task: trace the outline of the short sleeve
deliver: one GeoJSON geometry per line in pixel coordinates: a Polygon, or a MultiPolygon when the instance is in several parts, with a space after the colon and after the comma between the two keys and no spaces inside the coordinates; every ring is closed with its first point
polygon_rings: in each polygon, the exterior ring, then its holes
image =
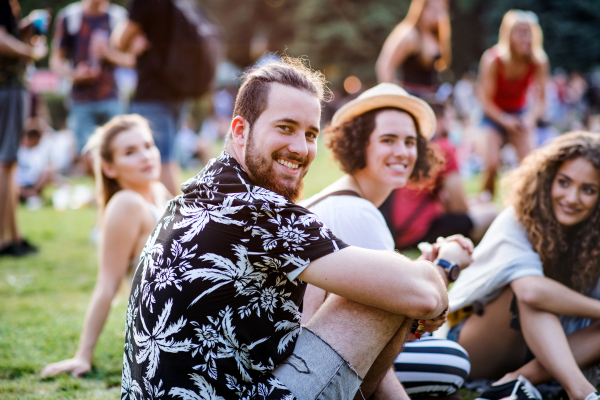
{"type": "Polygon", "coordinates": [[[72,39],[74,38],[70,35],[68,33],[66,25],[66,19],[63,14],[62,16],[58,17],[56,25],[55,35],[58,38],[57,43],[60,49],[65,50],[69,53],[73,46],[72,39]]]}
{"type": "Polygon", "coordinates": [[[0,26],[4,27],[9,33],[12,32],[13,28],[16,24],[10,5],[8,0],[0,0],[0,26]]]}
{"type": "Polygon", "coordinates": [[[332,196],[320,202],[310,209],[316,213],[326,226],[332,230],[337,237],[350,245],[375,250],[394,250],[394,241],[383,216],[379,210],[371,203],[364,199],[348,196],[332,196]]]}
{"type": "Polygon", "coordinates": [[[435,142],[434,142],[438,147],[444,159],[444,166],[442,171],[442,175],[447,175],[454,172],[459,172],[458,163],[456,157],[455,150],[447,139],[441,139],[435,142]]]}
{"type": "Polygon", "coordinates": [[[148,10],[152,9],[153,4],[152,0],[131,0],[127,8],[130,20],[144,26],[148,16],[148,10]]]}
{"type": "Polygon", "coordinates": [[[315,214],[300,206],[286,206],[257,228],[261,230],[262,248],[268,251],[262,261],[274,263],[276,268],[286,273],[289,279],[294,280],[311,262],[348,246],[345,242],[336,237],[331,230],[324,225],[315,214]]]}

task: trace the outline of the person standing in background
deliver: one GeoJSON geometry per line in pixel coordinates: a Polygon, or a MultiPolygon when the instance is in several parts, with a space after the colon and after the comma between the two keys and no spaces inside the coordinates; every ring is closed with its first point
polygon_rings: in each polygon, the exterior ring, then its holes
{"type": "Polygon", "coordinates": [[[401,69],[400,83],[403,88],[413,95],[427,98],[433,96],[438,88],[438,80],[437,73],[449,67],[451,60],[451,48],[450,39],[451,33],[448,10],[448,2],[444,0],[412,0],[406,19],[396,26],[386,40],[376,63],[376,74],[379,82],[393,82],[398,81],[394,70],[401,69]]]}
{"type": "MultiPolygon", "coordinates": [[[[115,116],[123,113],[123,106],[120,100],[114,74],[115,65],[133,67],[136,58],[132,55],[122,53],[109,46],[110,33],[119,21],[126,17],[126,11],[121,6],[110,4],[109,0],[83,0],[71,4],[60,11],[57,16],[50,60],[52,70],[72,81],[70,113],[68,121],[69,128],[73,131],[76,137],[78,154],[80,153],[95,129],[115,116]]],[[[82,160],[84,170],[90,170],[90,164],[85,156],[82,160]]]]}
{"type": "Polygon", "coordinates": [[[533,132],[538,120],[544,116],[545,102],[545,89],[549,67],[548,58],[543,49],[543,37],[537,16],[531,11],[511,10],[504,15],[500,28],[498,44],[485,51],[481,58],[477,88],[477,94],[484,113],[482,125],[486,140],[486,151],[483,190],[493,197],[495,190],[495,181],[500,162],[500,151],[505,144],[511,143],[515,148],[520,161],[531,151],[533,144],[533,132]],[[531,106],[527,106],[527,95],[531,88],[536,90],[531,106]]]}
{"type": "Polygon", "coordinates": [[[129,18],[117,30],[111,39],[117,48],[123,50],[129,49],[136,40],[143,40],[148,42],[146,51],[140,54],[136,66],[138,77],[138,84],[132,99],[130,112],[139,114],[148,119],[155,138],[156,144],[160,152],[162,166],[161,181],[171,193],[176,194],[180,192],[179,183],[179,167],[174,158],[174,148],[175,136],[184,120],[187,113],[187,98],[176,90],[168,80],[164,73],[163,68],[169,54],[172,33],[174,29],[172,16],[175,11],[173,2],[169,0],[133,0],[128,4],[129,18]]]}
{"type": "Polygon", "coordinates": [[[24,83],[24,71],[28,60],[38,61],[46,56],[47,52],[45,38],[38,36],[29,43],[22,41],[18,25],[20,10],[18,0],[0,0],[0,256],[8,255],[17,256],[36,251],[35,247],[31,245],[23,238],[18,230],[16,220],[16,207],[17,195],[14,175],[16,167],[17,155],[28,109],[28,95],[24,83]]]}

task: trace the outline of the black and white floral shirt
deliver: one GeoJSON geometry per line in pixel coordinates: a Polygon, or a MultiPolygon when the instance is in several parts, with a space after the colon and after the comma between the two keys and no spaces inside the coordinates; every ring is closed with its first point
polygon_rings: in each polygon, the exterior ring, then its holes
{"type": "Polygon", "coordinates": [[[293,351],[300,328],[302,302],[306,283],[292,279],[313,260],[348,246],[333,235],[311,212],[280,195],[256,185],[233,157],[224,151],[217,159],[213,159],[203,171],[183,185],[183,194],[171,201],[165,214],[146,243],[133,280],[127,313],[126,334],[121,399],[157,399],[161,398],[204,399],[292,399],[292,395],[270,372],[293,351]]]}

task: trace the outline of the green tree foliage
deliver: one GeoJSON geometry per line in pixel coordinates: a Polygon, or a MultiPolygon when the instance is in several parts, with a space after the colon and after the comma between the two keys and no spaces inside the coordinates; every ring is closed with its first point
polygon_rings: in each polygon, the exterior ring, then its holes
{"type": "MultiPolygon", "coordinates": [[[[314,68],[324,70],[329,80],[339,87],[345,76],[357,75],[367,86],[375,82],[374,64],[384,41],[395,25],[403,19],[411,0],[201,0],[204,5],[222,25],[229,59],[241,67],[251,65],[260,54],[255,53],[261,46],[251,46],[262,40],[270,50],[296,56],[307,56],[314,68]]],[[[447,80],[458,78],[467,70],[475,68],[483,51],[497,41],[498,30],[503,14],[511,8],[531,10],[538,14],[545,37],[545,47],[553,67],[562,67],[568,70],[588,70],[597,65],[600,58],[600,41],[594,39],[600,36],[600,1],[578,0],[450,0],[453,56],[451,71],[442,77],[447,80]]],[[[69,0],[20,0],[25,14],[35,8],[50,7],[56,12],[70,2],[69,0]]],[[[125,5],[128,0],[115,0],[120,4],[125,5]]]]}

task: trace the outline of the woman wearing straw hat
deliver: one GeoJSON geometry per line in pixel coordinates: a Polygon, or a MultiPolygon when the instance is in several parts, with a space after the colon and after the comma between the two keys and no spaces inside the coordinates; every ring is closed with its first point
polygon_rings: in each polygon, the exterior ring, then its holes
{"type": "Polygon", "coordinates": [[[542,47],[542,32],[536,15],[531,11],[511,10],[504,15],[500,28],[498,44],[485,51],[481,58],[477,94],[484,113],[482,121],[486,142],[485,172],[483,189],[493,195],[495,186],[495,181],[500,161],[500,151],[504,144],[510,143],[515,147],[519,159],[523,159],[532,149],[532,134],[538,119],[543,118],[545,101],[545,85],[548,75],[548,58],[542,47]],[[531,88],[536,90],[531,107],[527,108],[527,95],[531,88]]]}
{"type": "MultiPolygon", "coordinates": [[[[433,111],[424,101],[409,94],[396,84],[383,83],[366,91],[357,98],[345,105],[335,113],[330,127],[325,130],[328,140],[328,146],[346,174],[321,192],[300,204],[312,210],[339,237],[349,244],[372,249],[394,250],[394,240],[378,208],[394,189],[404,186],[410,180],[416,180],[422,176],[427,176],[434,161],[427,147],[427,141],[434,134],[436,121],[433,111]]],[[[407,343],[408,352],[397,357],[395,363],[396,374],[409,394],[423,394],[446,395],[454,393],[463,383],[470,369],[467,353],[458,345],[449,341],[429,338],[418,342],[407,343]],[[440,363],[436,349],[443,347],[450,356],[440,363]],[[446,373],[449,365],[457,373],[446,373]],[[415,371],[414,364],[420,364],[415,371]]],[[[446,241],[440,240],[429,258],[436,259],[445,282],[451,282],[458,276],[460,259],[469,259],[473,243],[460,236],[446,241]]],[[[404,392],[393,371],[384,369],[379,378],[369,380],[368,374],[362,387],[363,396],[368,397],[375,392],[384,398],[404,392]]],[[[304,300],[303,323],[308,322],[325,300],[328,293],[309,284],[304,300]]],[[[419,321],[422,330],[435,331],[445,320],[445,315],[433,321],[419,321]]]]}

